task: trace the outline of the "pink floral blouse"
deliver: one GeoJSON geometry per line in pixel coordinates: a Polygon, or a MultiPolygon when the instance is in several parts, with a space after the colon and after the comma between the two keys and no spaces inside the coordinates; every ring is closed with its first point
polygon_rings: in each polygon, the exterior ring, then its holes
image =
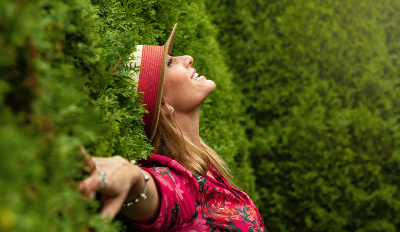
{"type": "Polygon", "coordinates": [[[143,169],[151,173],[156,182],[161,198],[160,212],[157,219],[151,225],[143,225],[137,222],[129,221],[129,227],[133,227],[135,231],[149,231],[153,232],[162,231],[191,231],[195,232],[210,231],[265,231],[264,224],[256,207],[246,193],[230,186],[212,167],[210,170],[217,180],[192,173],[185,168],[175,160],[159,155],[154,155],[142,165],[143,169]]]}

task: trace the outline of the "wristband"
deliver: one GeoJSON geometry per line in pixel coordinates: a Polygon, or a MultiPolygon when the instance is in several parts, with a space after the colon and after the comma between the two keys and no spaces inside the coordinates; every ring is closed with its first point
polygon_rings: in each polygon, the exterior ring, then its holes
{"type": "Polygon", "coordinates": [[[123,204],[123,207],[129,207],[139,202],[142,197],[145,201],[147,199],[147,195],[146,194],[149,178],[144,172],[143,170],[136,165],[136,161],[134,160],[129,161],[142,173],[145,179],[145,186],[143,192],[138,195],[140,196],[130,201],[123,204]]]}

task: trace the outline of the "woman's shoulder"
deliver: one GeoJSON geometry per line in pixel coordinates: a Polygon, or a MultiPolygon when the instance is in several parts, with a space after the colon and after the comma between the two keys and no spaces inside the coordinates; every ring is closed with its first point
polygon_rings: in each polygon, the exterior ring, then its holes
{"type": "Polygon", "coordinates": [[[171,158],[162,155],[156,154],[155,154],[145,160],[139,163],[143,166],[141,167],[152,168],[168,168],[174,171],[177,171],[185,174],[192,177],[192,173],[177,161],[171,158]]]}
{"type": "Polygon", "coordinates": [[[166,179],[172,184],[177,185],[180,181],[184,186],[183,187],[188,188],[188,191],[193,190],[197,191],[198,189],[196,176],[187,169],[177,161],[168,157],[156,154],[154,154],[142,163],[142,168],[143,168],[149,171],[160,181],[165,182],[166,179]]]}
{"type": "Polygon", "coordinates": [[[173,159],[166,156],[165,156],[158,154],[154,154],[144,160],[138,162],[144,166],[153,166],[158,164],[167,165],[171,162],[174,162],[179,163],[173,159]]]}

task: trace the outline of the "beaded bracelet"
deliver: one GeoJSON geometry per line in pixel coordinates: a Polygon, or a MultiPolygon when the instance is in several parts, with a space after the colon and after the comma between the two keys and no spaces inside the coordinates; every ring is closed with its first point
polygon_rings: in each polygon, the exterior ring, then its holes
{"type": "Polygon", "coordinates": [[[145,201],[147,198],[146,194],[148,183],[149,178],[143,171],[143,170],[136,165],[136,161],[134,160],[129,161],[142,173],[145,179],[145,186],[143,192],[144,193],[140,193],[138,198],[134,199],[131,201],[123,204],[123,207],[129,207],[133,205],[134,204],[138,203],[140,200],[140,198],[143,198],[145,201]]]}

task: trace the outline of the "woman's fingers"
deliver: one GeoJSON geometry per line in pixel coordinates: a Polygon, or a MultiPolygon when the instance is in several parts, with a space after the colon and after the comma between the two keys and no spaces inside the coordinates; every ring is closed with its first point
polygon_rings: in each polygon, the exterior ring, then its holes
{"type": "Polygon", "coordinates": [[[104,184],[104,179],[100,174],[100,172],[96,171],[95,171],[86,179],[80,182],[79,187],[79,189],[81,193],[82,194],[90,198],[90,199],[94,199],[96,192],[99,191],[103,190],[105,183],[104,184]]]}
{"type": "Polygon", "coordinates": [[[95,158],[88,156],[86,156],[85,159],[85,166],[87,166],[90,170],[91,173],[97,169],[99,168],[98,163],[95,158]]]}
{"type": "Polygon", "coordinates": [[[108,182],[107,173],[103,170],[100,168],[104,168],[102,164],[103,163],[105,159],[101,158],[95,158],[89,156],[85,158],[85,165],[91,170],[90,173],[91,173],[89,177],[81,182],[79,186],[79,189],[81,193],[89,197],[90,198],[92,198],[93,192],[101,191],[105,189],[108,184],[108,182]]]}
{"type": "Polygon", "coordinates": [[[119,156],[115,156],[106,158],[100,157],[93,157],[87,156],[84,161],[86,166],[90,169],[90,176],[84,180],[80,182],[79,187],[81,194],[86,196],[90,199],[94,199],[97,193],[101,194],[103,205],[101,210],[101,214],[103,218],[107,217],[114,218],[120,210],[132,186],[134,174],[136,170],[127,160],[119,156]]]}

